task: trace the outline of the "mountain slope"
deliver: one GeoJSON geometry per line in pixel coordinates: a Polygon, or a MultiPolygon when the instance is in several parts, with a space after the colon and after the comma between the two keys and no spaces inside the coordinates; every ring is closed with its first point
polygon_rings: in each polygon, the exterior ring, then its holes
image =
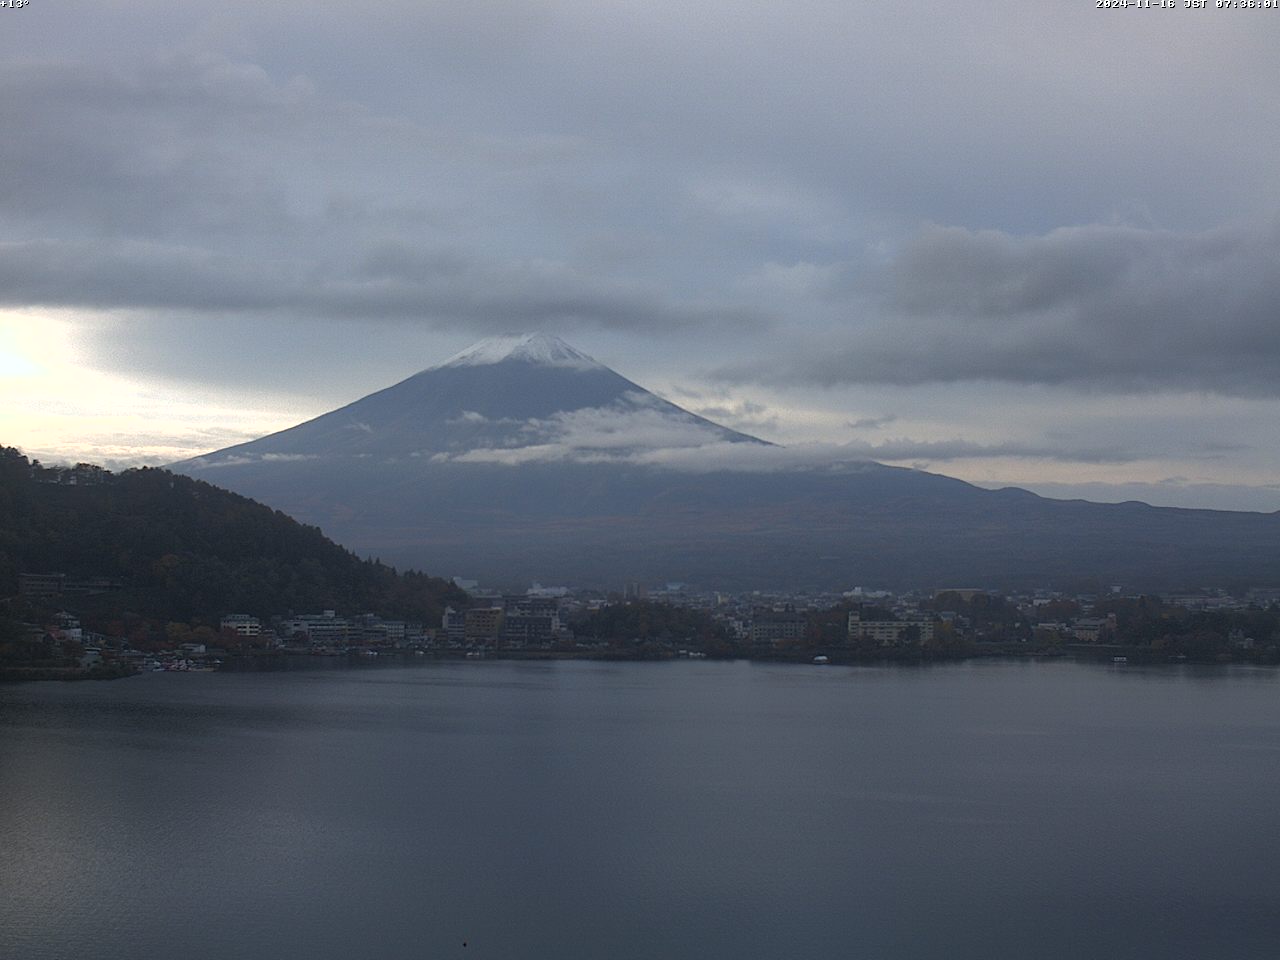
{"type": "Polygon", "coordinates": [[[617,440],[627,442],[627,433],[655,427],[688,442],[764,442],[722,427],[658,397],[554,337],[532,333],[518,337],[493,337],[405,380],[298,426],[176,465],[176,469],[192,470],[249,460],[362,457],[390,459],[456,455],[478,450],[509,450],[556,443],[591,426],[581,414],[590,410],[597,420],[613,421],[617,440]]]}
{"type": "Polygon", "coordinates": [[[285,431],[174,467],[288,510],[360,552],[515,586],[536,578],[607,587],[632,579],[681,580],[730,589],[774,587],[927,586],[962,583],[1015,587],[1091,579],[1153,589],[1200,584],[1280,584],[1280,516],[1049,500],[1021,490],[989,491],[943,476],[866,462],[827,460],[802,466],[785,451],[712,423],[653,395],[555,338],[535,335],[487,341],[388,389],[285,431]]]}
{"type": "Polygon", "coordinates": [[[160,621],[216,621],[223,613],[238,612],[260,616],[334,608],[351,613],[368,612],[436,622],[445,604],[466,599],[451,583],[417,573],[401,574],[382,564],[361,560],[319,532],[263,505],[197,480],[156,469],[133,470],[117,475],[101,470],[43,468],[32,464],[15,449],[0,447],[0,597],[16,594],[19,572],[58,572],[72,579],[101,578],[119,583],[120,588],[91,597],[68,598],[78,612],[109,619],[125,612],[160,621]]]}

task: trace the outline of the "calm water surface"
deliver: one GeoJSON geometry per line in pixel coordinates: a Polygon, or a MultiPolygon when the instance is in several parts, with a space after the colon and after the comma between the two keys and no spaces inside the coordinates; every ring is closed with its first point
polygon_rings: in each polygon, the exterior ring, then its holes
{"type": "Polygon", "coordinates": [[[0,685],[0,955],[10,960],[232,958],[700,958],[1273,958],[1280,955],[1280,680],[1274,670],[1107,667],[1073,664],[987,663],[911,669],[700,662],[633,664],[492,662],[261,674],[150,675],[111,683],[0,685]]]}

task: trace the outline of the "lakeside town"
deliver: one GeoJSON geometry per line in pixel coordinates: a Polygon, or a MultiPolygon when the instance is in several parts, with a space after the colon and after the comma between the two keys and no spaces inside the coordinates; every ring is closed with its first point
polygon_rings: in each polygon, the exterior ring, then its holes
{"type": "Polygon", "coordinates": [[[17,600],[38,617],[23,623],[23,635],[0,644],[0,678],[114,678],[144,672],[205,672],[217,669],[261,669],[302,657],[373,659],[378,657],[663,659],[682,657],[740,658],[825,663],[877,660],[908,661],[992,656],[1077,657],[1124,663],[1241,662],[1280,663],[1280,589],[1252,589],[1236,595],[1218,588],[1165,594],[1130,594],[1118,585],[1099,592],[1069,594],[1046,589],[1009,595],[975,587],[944,587],[929,591],[895,592],[857,587],[841,593],[771,592],[726,593],[700,590],[679,582],[651,586],[634,581],[611,593],[535,584],[522,593],[492,592],[473,580],[453,580],[470,598],[469,606],[447,606],[438,623],[414,622],[363,612],[329,609],[262,617],[231,610],[209,623],[111,624],[106,631],[87,628],[76,611],[78,599],[112,590],[119,586],[104,578],[73,580],[60,573],[22,573],[17,600]]]}

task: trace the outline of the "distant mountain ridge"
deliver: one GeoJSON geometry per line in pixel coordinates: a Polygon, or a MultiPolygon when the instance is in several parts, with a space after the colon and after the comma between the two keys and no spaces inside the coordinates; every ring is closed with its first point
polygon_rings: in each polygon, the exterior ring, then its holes
{"type": "Polygon", "coordinates": [[[608,587],[629,580],[678,580],[731,589],[982,584],[997,587],[1039,586],[1091,578],[1145,588],[1280,583],[1280,516],[1051,500],[1015,488],[991,492],[952,478],[865,461],[792,463],[787,451],[705,419],[655,395],[553,336],[529,334],[488,339],[399,383],[292,428],[178,464],[172,468],[252,496],[322,528],[352,549],[403,564],[473,576],[497,585],[518,586],[535,579],[608,587]]]}

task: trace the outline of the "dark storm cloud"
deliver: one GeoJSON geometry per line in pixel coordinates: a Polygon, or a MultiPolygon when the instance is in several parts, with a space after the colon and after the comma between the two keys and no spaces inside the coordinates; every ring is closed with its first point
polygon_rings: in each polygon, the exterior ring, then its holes
{"type": "Polygon", "coordinates": [[[281,142],[301,133],[312,99],[306,83],[273,84],[261,68],[214,58],[165,57],[111,67],[87,64],[14,62],[0,63],[0,79],[9,95],[0,99],[0,125],[23,134],[0,139],[0,160],[8,174],[0,182],[0,207],[9,222],[43,224],[37,235],[74,228],[92,234],[152,235],[285,224],[289,219],[283,182],[262,167],[258,152],[240,149],[247,143],[281,142]]]}
{"type": "MultiPolygon", "coordinates": [[[[741,307],[669,302],[657,285],[588,276],[567,264],[552,262],[504,263],[466,257],[451,251],[416,258],[414,270],[397,271],[337,268],[327,272],[311,262],[261,260],[173,244],[114,239],[102,241],[50,241],[0,242],[0,304],[93,307],[103,309],[179,309],[187,311],[278,311],[300,317],[411,320],[442,327],[461,323],[474,330],[503,331],[515,328],[595,326],[604,329],[638,327],[670,330],[732,324],[738,329],[759,325],[763,318],[741,307]]],[[[369,262],[379,261],[385,251],[375,251],[369,262]]]]}
{"type": "Polygon", "coordinates": [[[194,310],[272,310],[302,295],[296,282],[281,276],[279,268],[269,270],[255,262],[188,247],[118,239],[98,241],[48,241],[0,242],[0,303],[11,306],[33,305],[94,307],[108,309],[135,308],[184,308],[194,310]]]}
{"type": "Polygon", "coordinates": [[[373,303],[362,308],[393,313],[398,302],[405,315],[437,314],[462,317],[477,326],[492,322],[501,328],[555,326],[593,326],[603,329],[701,330],[728,324],[739,330],[762,326],[766,319],[760,312],[740,305],[671,301],[661,284],[619,277],[600,277],[571,263],[535,258],[506,263],[471,258],[452,250],[422,253],[403,243],[391,243],[373,249],[360,267],[358,282],[350,287],[352,301],[335,304],[339,310],[362,310],[361,295],[370,294],[373,303]]]}
{"type": "MultiPolygon", "coordinates": [[[[1254,350],[1260,311],[1275,293],[1275,231],[1184,233],[1097,226],[1026,237],[937,227],[908,242],[886,268],[868,270],[837,252],[861,232],[846,201],[891,175],[890,146],[916,143],[921,132],[887,122],[901,104],[878,92],[826,154],[859,158],[841,184],[809,168],[818,117],[779,108],[777,87],[760,103],[789,134],[768,145],[732,132],[747,119],[713,67],[722,52],[686,64],[691,89],[672,102],[661,125],[595,49],[579,67],[615,99],[610,111],[588,89],[571,91],[552,53],[560,41],[550,24],[580,15],[564,7],[501,33],[511,59],[495,65],[513,85],[526,70],[536,83],[508,89],[521,104],[535,89],[552,99],[526,104],[538,122],[521,132],[504,111],[493,130],[476,126],[468,102],[498,108],[498,91],[479,78],[424,112],[389,115],[321,93],[312,81],[206,52],[117,57],[111,64],[49,60],[4,64],[0,121],[23,136],[0,139],[0,237],[8,260],[0,269],[0,302],[13,305],[421,322],[426,328],[485,332],[541,327],[678,332],[706,344],[732,330],[736,347],[783,317],[807,324],[805,341],[822,344],[814,362],[773,361],[769,376],[832,383],[994,379],[1132,387],[1156,386],[1169,373],[1191,388],[1248,391],[1274,376],[1274,338],[1254,350]],[[883,156],[862,156],[852,131],[867,122],[884,126],[883,156]],[[843,292],[848,321],[833,343],[823,335],[843,292]],[[1222,338],[1204,335],[1205,319],[1222,310],[1222,338]],[[697,89],[716,90],[722,111],[713,115],[697,89]],[[1193,352],[1202,365],[1164,363],[1193,352]]],[[[448,22],[459,37],[490,37],[494,11],[452,7],[448,22]]],[[[789,43],[810,44],[812,35],[764,17],[789,43]]],[[[842,62],[824,42],[811,53],[837,76],[842,62]]],[[[1024,126],[1032,115],[1022,98],[1001,95],[1024,126]]],[[[607,33],[608,42],[638,54],[633,34],[607,33]]],[[[937,171],[913,168],[900,176],[943,183],[937,171]]],[[[646,54],[637,84],[658,64],[646,54]]]]}
{"type": "Polygon", "coordinates": [[[1181,232],[1108,225],[1058,229],[1042,236],[1018,237],[1002,232],[933,227],[919,233],[882,267],[862,278],[861,296],[848,308],[853,315],[817,353],[721,371],[725,379],[755,379],[832,384],[871,383],[912,384],[990,381],[1103,388],[1118,392],[1164,390],[1274,396],[1280,394],[1280,219],[1197,232],[1181,232]]]}
{"type": "Polygon", "coordinates": [[[6,305],[233,313],[414,322],[481,333],[519,328],[692,330],[759,327],[763,316],[751,307],[697,295],[676,295],[667,281],[599,269],[599,262],[575,256],[556,238],[581,215],[583,197],[546,185],[546,168],[572,164],[579,148],[573,137],[499,137],[439,131],[318,98],[306,81],[274,82],[261,68],[214,57],[172,56],[110,67],[66,64],[12,64],[0,69],[6,90],[0,121],[24,136],[0,139],[0,166],[11,173],[0,182],[0,302],[6,305]]]}

